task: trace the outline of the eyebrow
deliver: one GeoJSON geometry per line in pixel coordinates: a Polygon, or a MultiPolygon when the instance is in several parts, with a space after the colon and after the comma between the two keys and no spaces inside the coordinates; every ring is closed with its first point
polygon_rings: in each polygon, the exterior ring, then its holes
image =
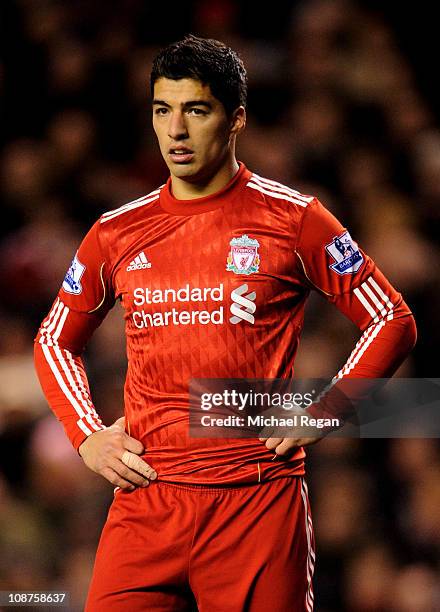
{"type": "MultiPolygon", "coordinates": [[[[186,102],[182,105],[184,109],[193,106],[203,106],[209,109],[212,109],[212,105],[210,102],[203,100],[191,100],[186,102]]],[[[154,105],[152,106],[157,105],[164,106],[170,108],[171,108],[171,105],[163,100],[158,99],[154,99],[152,103],[154,105]]]]}

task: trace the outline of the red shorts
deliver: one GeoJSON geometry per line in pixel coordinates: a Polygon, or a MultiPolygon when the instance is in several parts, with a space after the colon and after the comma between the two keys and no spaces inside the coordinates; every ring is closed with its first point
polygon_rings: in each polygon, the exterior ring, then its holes
{"type": "Polygon", "coordinates": [[[156,481],[146,488],[139,488],[131,493],[117,491],[101,536],[86,607],[87,612],[181,612],[197,609],[201,612],[309,612],[313,610],[312,578],[314,565],[314,540],[306,484],[302,477],[280,479],[248,486],[214,488],[206,486],[177,485],[156,481]]]}

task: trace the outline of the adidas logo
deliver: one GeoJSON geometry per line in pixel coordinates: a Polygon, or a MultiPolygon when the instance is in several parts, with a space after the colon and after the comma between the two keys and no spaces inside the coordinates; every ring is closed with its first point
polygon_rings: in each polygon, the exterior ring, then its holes
{"type": "Polygon", "coordinates": [[[129,265],[126,269],[128,271],[140,270],[142,269],[151,268],[152,264],[148,260],[144,252],[142,251],[129,265]]]}

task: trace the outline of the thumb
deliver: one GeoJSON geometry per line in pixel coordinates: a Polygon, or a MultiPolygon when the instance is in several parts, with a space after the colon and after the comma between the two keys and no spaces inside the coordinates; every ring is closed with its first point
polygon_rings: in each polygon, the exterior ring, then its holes
{"type": "Polygon", "coordinates": [[[119,418],[113,423],[112,427],[125,431],[125,416],[123,416],[119,418]]]}
{"type": "Polygon", "coordinates": [[[112,426],[123,431],[124,433],[123,447],[128,450],[138,455],[143,453],[144,448],[141,442],[130,436],[125,432],[125,421],[125,416],[122,416],[115,421],[112,426]]]}

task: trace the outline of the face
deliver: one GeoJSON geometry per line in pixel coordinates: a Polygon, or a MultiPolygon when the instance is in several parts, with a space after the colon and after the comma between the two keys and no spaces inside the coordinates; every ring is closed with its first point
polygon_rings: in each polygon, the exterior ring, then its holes
{"type": "Polygon", "coordinates": [[[244,126],[244,109],[235,112],[232,118],[228,118],[222,103],[213,96],[209,87],[196,80],[188,78],[174,80],[161,77],[154,85],[153,114],[153,125],[162,155],[172,175],[177,178],[194,183],[209,181],[227,162],[233,150],[235,140],[234,135],[244,126]]]}

